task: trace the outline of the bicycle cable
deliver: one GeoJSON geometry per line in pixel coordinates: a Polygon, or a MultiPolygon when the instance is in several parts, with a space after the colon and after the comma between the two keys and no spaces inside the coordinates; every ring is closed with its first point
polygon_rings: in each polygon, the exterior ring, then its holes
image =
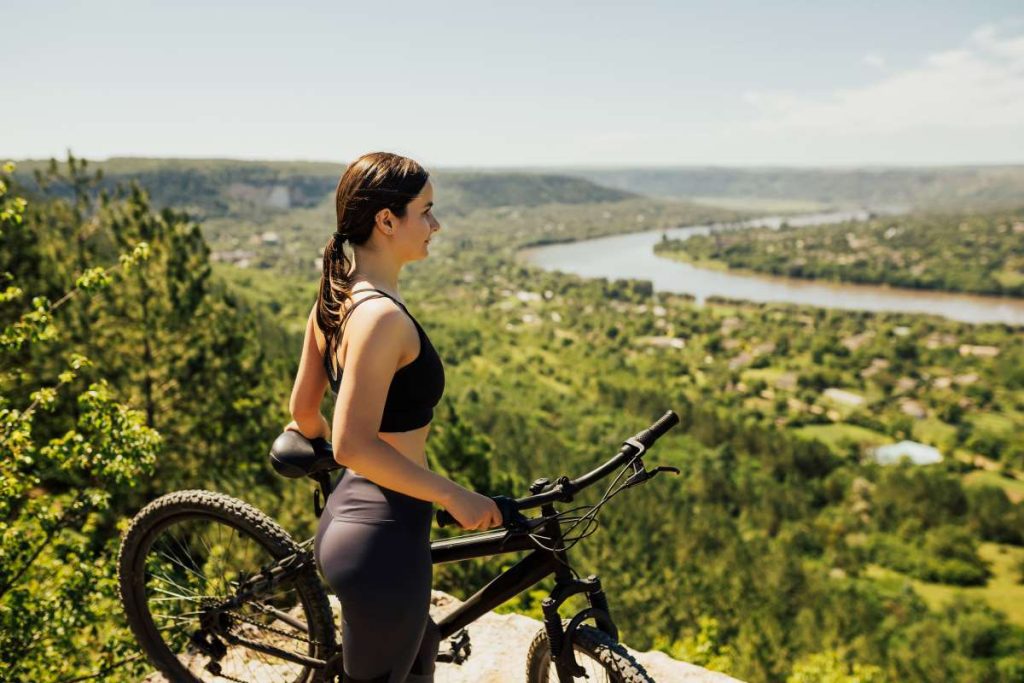
{"type": "MultiPolygon", "coordinates": [[[[558,557],[558,553],[567,551],[577,543],[596,532],[600,526],[600,522],[596,516],[600,509],[612,498],[626,488],[625,483],[612,490],[626,472],[644,452],[640,450],[629,461],[623,464],[619,472],[609,485],[599,501],[592,506],[582,505],[560,511],[546,519],[550,520],[557,519],[561,525],[563,520],[574,522],[566,531],[567,535],[580,524],[586,521],[586,525],[577,536],[571,537],[563,535],[561,548],[548,547],[540,540],[537,534],[526,532],[536,546],[541,549],[552,553],[556,560],[566,566],[578,581],[580,576],[576,569],[558,557]],[[587,508],[587,512],[582,515],[570,518],[565,517],[572,513],[587,508]]],[[[492,529],[461,536],[464,538],[493,533],[492,529]]]]}
{"type": "Polygon", "coordinates": [[[643,453],[638,451],[622,468],[612,481],[599,501],[591,506],[584,505],[561,511],[549,519],[559,519],[559,524],[565,515],[582,509],[589,508],[587,512],[580,516],[574,518],[574,523],[566,531],[566,535],[582,522],[586,520],[587,524],[578,536],[568,538],[563,534],[562,546],[558,548],[545,546],[539,539],[537,535],[529,532],[527,534],[538,547],[553,553],[556,559],[570,569],[576,578],[579,579],[579,575],[576,570],[558,557],[558,552],[565,552],[581,540],[596,532],[600,525],[599,521],[596,517],[599,510],[613,497],[627,487],[625,483],[612,490],[618,481],[643,453]]]}

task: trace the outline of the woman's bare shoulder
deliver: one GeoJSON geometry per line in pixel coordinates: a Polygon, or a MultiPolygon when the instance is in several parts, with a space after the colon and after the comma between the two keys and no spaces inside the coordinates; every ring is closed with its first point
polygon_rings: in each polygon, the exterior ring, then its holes
{"type": "Polygon", "coordinates": [[[348,315],[343,332],[344,336],[353,341],[357,338],[374,338],[382,334],[392,336],[401,333],[397,340],[401,342],[403,347],[407,346],[410,339],[415,340],[417,336],[416,329],[409,316],[394,302],[384,297],[365,301],[358,306],[348,315]]]}
{"type": "MultiPolygon", "coordinates": [[[[418,332],[410,317],[394,301],[382,296],[370,298],[348,313],[351,303],[343,308],[343,315],[348,312],[342,331],[344,346],[339,343],[337,354],[343,365],[344,351],[354,342],[359,341],[378,345],[382,343],[398,343],[402,358],[418,352],[418,332]]],[[[318,346],[323,356],[326,348],[326,336],[317,323],[314,315],[314,329],[318,346]]],[[[357,302],[361,301],[357,292],[357,302]]]]}

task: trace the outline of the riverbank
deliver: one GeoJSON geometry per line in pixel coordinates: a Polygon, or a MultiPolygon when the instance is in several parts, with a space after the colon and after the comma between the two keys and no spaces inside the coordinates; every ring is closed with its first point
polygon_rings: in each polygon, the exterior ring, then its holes
{"type": "Polygon", "coordinates": [[[923,214],[880,217],[840,226],[783,227],[779,229],[746,229],[665,241],[657,244],[657,253],[671,257],[681,255],[698,262],[722,263],[740,271],[810,280],[886,286],[908,290],[926,290],[1000,297],[1024,297],[1024,210],[979,214],[923,214]]]}
{"type": "Polygon", "coordinates": [[[694,236],[754,227],[778,227],[784,222],[792,226],[823,225],[868,219],[869,213],[836,212],[795,217],[772,216],[736,223],[725,223],[628,233],[561,244],[530,247],[517,252],[517,259],[542,268],[594,278],[648,280],[656,290],[693,295],[700,304],[712,297],[764,303],[776,302],[854,311],[901,312],[940,317],[973,324],[997,323],[1024,327],[1024,300],[878,286],[816,281],[740,272],[730,268],[708,267],[661,257],[655,253],[655,246],[664,240],[685,240],[694,236]]]}

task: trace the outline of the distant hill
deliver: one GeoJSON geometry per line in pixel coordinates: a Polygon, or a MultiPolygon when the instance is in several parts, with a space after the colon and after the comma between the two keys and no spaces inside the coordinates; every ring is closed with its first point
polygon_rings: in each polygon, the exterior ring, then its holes
{"type": "Polygon", "coordinates": [[[633,192],[605,187],[585,179],[548,173],[488,172],[449,172],[441,171],[436,174],[435,191],[444,193],[445,203],[458,213],[466,213],[471,210],[511,206],[532,207],[550,203],[569,204],[586,204],[598,202],[614,202],[638,197],[633,192]]]}
{"type": "Polygon", "coordinates": [[[848,169],[822,168],[754,168],[746,169],[713,167],[590,169],[563,167],[545,170],[574,175],[608,187],[659,197],[692,199],[705,198],[805,200],[841,207],[855,205],[873,208],[932,209],[963,209],[1014,208],[1024,204],[1024,166],[903,167],[848,169]]]}
{"type": "MultiPolygon", "coordinates": [[[[157,207],[172,206],[187,210],[195,216],[210,217],[265,215],[268,211],[312,207],[331,199],[344,163],[288,161],[284,162],[207,159],[112,158],[104,161],[90,163],[90,167],[102,169],[108,186],[132,179],[138,180],[147,190],[157,207]]],[[[501,172],[449,172],[431,171],[435,187],[442,194],[446,213],[465,214],[473,210],[506,206],[534,206],[551,203],[573,204],[617,201],[636,197],[632,192],[602,187],[582,178],[545,173],[501,172]]],[[[29,160],[17,162],[17,176],[31,185],[32,171],[47,167],[48,161],[29,160]]]]}
{"type": "MultiPolygon", "coordinates": [[[[629,168],[527,167],[500,170],[463,168],[431,169],[436,188],[443,192],[445,212],[463,215],[475,210],[508,206],[535,206],[550,203],[575,204],[624,200],[641,196],[702,201],[738,209],[774,211],[786,203],[807,202],[806,211],[818,206],[951,210],[1018,208],[1024,204],[1024,166],[960,166],[956,167],[896,167],[849,169],[825,168],[738,168],[716,167],[629,168]]],[[[201,217],[264,217],[268,209],[312,208],[329,199],[345,163],[306,161],[250,161],[226,159],[184,159],[119,157],[90,164],[105,171],[109,184],[135,177],[145,186],[158,206],[176,206],[201,217]]],[[[18,162],[17,176],[25,181],[34,169],[44,168],[49,161],[26,160],[18,162]]]]}
{"type": "MultiPolygon", "coordinates": [[[[299,208],[317,205],[334,187],[343,165],[320,162],[281,162],[214,159],[176,159],[116,158],[90,163],[91,168],[103,170],[106,185],[111,188],[117,183],[135,179],[146,188],[157,207],[172,206],[202,217],[238,215],[244,216],[255,210],[299,208]]],[[[44,169],[50,162],[34,161],[17,162],[16,178],[27,181],[35,169],[44,169]]]]}

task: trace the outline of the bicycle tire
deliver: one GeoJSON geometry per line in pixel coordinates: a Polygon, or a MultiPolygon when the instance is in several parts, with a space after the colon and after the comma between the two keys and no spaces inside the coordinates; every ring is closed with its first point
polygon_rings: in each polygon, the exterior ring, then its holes
{"type": "MultiPolygon", "coordinates": [[[[607,676],[606,680],[612,683],[656,683],[639,662],[627,651],[623,645],[604,632],[586,624],[581,624],[576,632],[573,645],[576,653],[584,655],[586,660],[579,663],[587,670],[588,676],[585,680],[589,683],[597,683],[590,668],[595,667],[607,676]]],[[[549,683],[559,680],[552,659],[546,630],[541,628],[531,642],[527,655],[526,678],[527,683],[549,683]]],[[[568,626],[570,620],[564,619],[563,628],[568,626]]]]}
{"type": "MultiPolygon", "coordinates": [[[[144,507],[132,520],[122,539],[118,560],[118,581],[121,599],[129,625],[141,648],[155,667],[171,681],[197,683],[213,680],[247,680],[199,669],[194,652],[176,654],[161,632],[171,632],[191,625],[180,626],[174,619],[188,621],[188,617],[171,616],[173,626],[158,627],[147,596],[147,581],[154,586],[153,592],[174,594],[178,597],[157,597],[152,600],[201,602],[211,598],[206,594],[179,595],[181,584],[194,584],[197,576],[206,579],[204,572],[210,557],[226,558],[237,566],[244,564],[238,557],[228,557],[236,538],[247,538],[264,551],[270,563],[298,552],[301,548],[279,524],[255,507],[225,494],[199,490],[185,490],[164,495],[144,507]],[[152,568],[159,552],[151,552],[164,531],[189,522],[204,522],[216,525],[219,540],[222,528],[231,528],[230,540],[219,556],[212,548],[222,548],[200,539],[209,555],[202,564],[197,564],[183,543],[184,556],[163,554],[171,562],[160,567],[175,571],[177,581],[152,568]],[[160,589],[158,584],[165,581],[175,590],[160,589]]],[[[291,635],[294,640],[305,640],[304,654],[324,661],[335,648],[333,617],[328,599],[315,567],[308,567],[284,585],[285,605],[295,598],[304,619],[306,635],[301,638],[291,635]]],[[[273,661],[299,669],[293,676],[290,672],[284,680],[295,683],[323,680],[323,671],[275,657],[273,661]]],[[[276,625],[284,611],[275,604],[282,592],[277,590],[258,605],[252,602],[263,616],[271,614],[276,625]]],[[[227,589],[232,569],[225,564],[223,576],[212,576],[211,585],[219,578],[227,589]]],[[[267,632],[280,640],[288,630],[283,627],[266,625],[267,632]]],[[[252,631],[253,617],[238,629],[252,631]]],[[[253,651],[231,655],[239,662],[253,651]]],[[[234,619],[240,618],[237,614],[226,612],[234,628],[234,619]]],[[[301,632],[294,625],[285,623],[296,635],[301,632]]],[[[235,576],[249,576],[235,569],[235,576]]],[[[251,661],[246,660],[247,671],[251,671],[251,661]]],[[[296,623],[297,615],[288,614],[296,623]]]]}

